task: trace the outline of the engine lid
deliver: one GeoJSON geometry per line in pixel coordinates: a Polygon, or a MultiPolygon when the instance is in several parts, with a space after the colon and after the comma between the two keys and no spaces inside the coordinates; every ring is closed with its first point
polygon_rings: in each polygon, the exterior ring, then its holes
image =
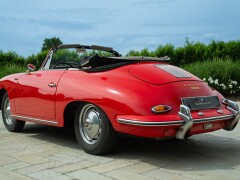
{"type": "Polygon", "coordinates": [[[139,65],[133,67],[129,69],[129,74],[130,74],[135,77],[146,82],[157,85],[167,84],[168,83],[180,81],[203,81],[190,73],[180,68],[167,64],[137,64],[139,65]]]}

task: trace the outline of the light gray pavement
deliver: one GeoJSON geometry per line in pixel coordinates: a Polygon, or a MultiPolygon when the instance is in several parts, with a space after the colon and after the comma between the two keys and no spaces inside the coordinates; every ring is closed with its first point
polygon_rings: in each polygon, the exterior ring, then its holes
{"type": "Polygon", "coordinates": [[[15,180],[28,179],[53,179],[57,180],[80,179],[99,179],[129,179],[133,180],[150,179],[211,179],[240,179],[240,124],[234,131],[230,132],[222,130],[211,133],[193,136],[186,140],[181,141],[177,140],[159,141],[129,137],[120,137],[116,149],[112,154],[104,156],[93,156],[85,153],[78,145],[74,133],[70,130],[55,128],[27,123],[24,129],[21,133],[11,133],[6,130],[0,117],[0,179],[11,179],[15,180]]]}

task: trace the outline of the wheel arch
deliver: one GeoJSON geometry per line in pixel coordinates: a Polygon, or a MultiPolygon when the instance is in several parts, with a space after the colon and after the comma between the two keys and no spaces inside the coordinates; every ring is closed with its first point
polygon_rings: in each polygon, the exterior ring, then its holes
{"type": "Polygon", "coordinates": [[[5,89],[1,89],[0,92],[0,111],[2,107],[1,106],[2,102],[1,104],[2,100],[2,99],[4,95],[7,91],[5,89]]]}
{"type": "MultiPolygon", "coordinates": [[[[94,105],[100,108],[106,115],[107,116],[108,116],[106,112],[104,110],[99,104],[92,102],[87,101],[83,101],[79,100],[80,101],[74,101],[70,102],[65,106],[64,110],[63,119],[64,117],[63,122],[63,126],[72,127],[74,123],[75,115],[76,112],[78,107],[81,106],[81,108],[86,104],[88,104],[89,103],[94,105]]],[[[113,125],[111,121],[109,122],[113,125]]],[[[108,118],[110,119],[109,116],[108,118]]]]}
{"type": "Polygon", "coordinates": [[[80,101],[73,101],[69,103],[68,103],[65,108],[64,111],[63,118],[64,116],[64,126],[69,126],[69,127],[73,126],[74,122],[75,115],[76,111],[79,106],[83,106],[83,105],[88,102],[80,101]]]}

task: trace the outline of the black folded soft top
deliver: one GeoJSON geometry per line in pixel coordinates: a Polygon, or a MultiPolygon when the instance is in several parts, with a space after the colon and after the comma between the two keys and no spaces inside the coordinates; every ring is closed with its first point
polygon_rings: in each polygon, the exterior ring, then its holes
{"type": "Polygon", "coordinates": [[[90,45],[70,44],[63,44],[56,47],[52,49],[58,50],[56,49],[64,49],[75,48],[79,50],[79,51],[88,49],[97,50],[108,52],[113,54],[115,56],[113,57],[108,57],[100,56],[97,54],[95,54],[79,62],[79,65],[82,70],[89,72],[105,71],[125,65],[134,63],[142,61],[159,61],[163,62],[168,61],[171,59],[167,56],[158,58],[156,57],[147,57],[137,56],[129,57],[131,56],[122,57],[121,54],[114,50],[110,47],[101,46],[97,45],[90,45]]]}
{"type": "Polygon", "coordinates": [[[157,58],[153,57],[103,57],[96,54],[93,55],[82,62],[80,62],[80,66],[84,67],[85,66],[91,67],[85,70],[91,72],[104,71],[119,67],[124,65],[131,64],[144,61],[161,61],[161,62],[165,61],[169,61],[171,59],[168,57],[157,58]]]}

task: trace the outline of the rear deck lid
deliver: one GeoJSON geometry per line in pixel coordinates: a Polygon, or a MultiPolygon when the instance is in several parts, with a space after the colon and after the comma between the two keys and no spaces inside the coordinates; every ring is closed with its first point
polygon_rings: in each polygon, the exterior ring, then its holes
{"type": "Polygon", "coordinates": [[[180,81],[203,81],[190,73],[180,68],[167,64],[137,64],[139,65],[133,67],[129,69],[129,74],[130,74],[135,77],[146,82],[157,85],[167,84],[168,83],[180,81]]]}

